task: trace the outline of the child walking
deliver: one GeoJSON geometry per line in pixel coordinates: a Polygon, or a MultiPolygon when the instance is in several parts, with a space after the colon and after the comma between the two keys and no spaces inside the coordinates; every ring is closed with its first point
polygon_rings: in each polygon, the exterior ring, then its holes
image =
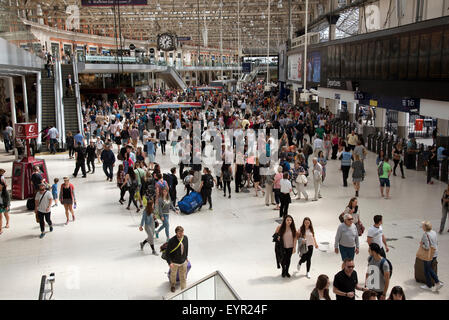
{"type": "Polygon", "coordinates": [[[59,179],[57,178],[54,179],[54,184],[52,186],[52,193],[53,199],[55,203],[52,207],[54,207],[58,205],[57,203],[58,201],[58,185],[59,179]]]}

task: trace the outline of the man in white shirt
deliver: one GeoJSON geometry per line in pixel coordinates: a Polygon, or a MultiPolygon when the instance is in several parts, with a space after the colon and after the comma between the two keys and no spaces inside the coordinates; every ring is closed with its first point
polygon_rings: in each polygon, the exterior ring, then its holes
{"type": "Polygon", "coordinates": [[[40,238],[44,238],[45,225],[44,218],[50,228],[51,233],[53,231],[52,222],[50,218],[51,212],[51,207],[53,199],[52,193],[46,190],[45,184],[39,184],[39,190],[36,194],[35,199],[35,213],[39,221],[41,233],[40,238]]]}
{"type": "Polygon", "coordinates": [[[50,139],[50,152],[51,154],[55,154],[56,153],[55,144],[57,143],[57,139],[59,135],[58,130],[53,126],[50,127],[52,128],[48,131],[48,135],[50,139]]]}
{"type": "Polygon", "coordinates": [[[322,166],[319,162],[318,164],[317,157],[313,158],[313,164],[312,175],[314,183],[315,195],[313,200],[312,198],[312,201],[316,201],[319,199],[317,198],[322,198],[321,193],[320,195],[320,190],[322,182],[322,172],[323,174],[322,166]]]}
{"type": "Polygon", "coordinates": [[[384,252],[389,252],[389,250],[388,246],[386,242],[386,239],[383,233],[382,224],[382,215],[375,215],[373,219],[375,224],[368,229],[367,240],[368,244],[374,243],[378,244],[381,249],[381,256],[385,258],[386,258],[386,253],[384,252]]]}
{"type": "Polygon", "coordinates": [[[314,148],[314,156],[318,156],[319,151],[323,151],[324,149],[324,143],[322,139],[318,137],[316,137],[313,144],[314,148]]]}
{"type": "Polygon", "coordinates": [[[101,161],[100,157],[102,152],[104,148],[104,141],[99,138],[101,137],[97,137],[96,146],[96,151],[98,162],[100,165],[101,161]]]}

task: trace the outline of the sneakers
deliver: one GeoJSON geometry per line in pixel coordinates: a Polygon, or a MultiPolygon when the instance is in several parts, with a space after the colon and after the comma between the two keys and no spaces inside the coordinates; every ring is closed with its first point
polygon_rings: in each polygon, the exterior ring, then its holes
{"type": "Polygon", "coordinates": [[[175,286],[171,286],[171,292],[173,292],[174,293],[176,289],[175,290],[175,286]]]}
{"type": "Polygon", "coordinates": [[[421,288],[421,289],[430,291],[433,290],[426,285],[423,285],[419,287],[421,288]]]}
{"type": "Polygon", "coordinates": [[[306,275],[306,276],[309,280],[311,277],[309,272],[307,272],[306,275]]]}
{"type": "Polygon", "coordinates": [[[231,199],[231,195],[229,195],[228,198],[231,199]]]}
{"type": "Polygon", "coordinates": [[[50,227],[50,232],[54,231],[53,230],[53,227],[51,225],[50,227]]]}
{"type": "Polygon", "coordinates": [[[211,207],[208,209],[212,211],[214,209],[211,207]]]}
{"type": "Polygon", "coordinates": [[[41,239],[45,236],[45,233],[40,233],[42,234],[38,237],[41,239]]]}
{"type": "Polygon", "coordinates": [[[158,256],[158,254],[154,249],[152,252],[152,255],[158,256]]]}
{"type": "Polygon", "coordinates": [[[443,286],[444,284],[441,280],[439,283],[435,284],[434,288],[433,286],[433,291],[438,292],[443,286]]]}
{"type": "Polygon", "coordinates": [[[144,244],[142,241],[140,244],[141,251],[143,251],[144,245],[144,244]]]}
{"type": "Polygon", "coordinates": [[[291,276],[287,271],[286,276],[286,277],[290,278],[291,276]]]}

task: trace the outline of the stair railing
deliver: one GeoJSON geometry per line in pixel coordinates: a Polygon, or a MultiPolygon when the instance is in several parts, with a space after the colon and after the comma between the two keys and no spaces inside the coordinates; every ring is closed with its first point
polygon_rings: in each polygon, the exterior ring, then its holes
{"type": "Polygon", "coordinates": [[[77,110],[78,128],[81,133],[85,132],[84,131],[84,126],[82,112],[80,94],[80,90],[78,72],[78,63],[74,61],[73,66],[73,75],[75,86],[75,91],[77,110]]]}
{"type": "Polygon", "coordinates": [[[59,60],[57,60],[54,66],[54,73],[55,77],[54,81],[55,103],[55,109],[56,127],[59,133],[59,139],[58,139],[60,147],[64,148],[65,138],[65,132],[64,113],[63,96],[62,81],[61,64],[59,60]]]}

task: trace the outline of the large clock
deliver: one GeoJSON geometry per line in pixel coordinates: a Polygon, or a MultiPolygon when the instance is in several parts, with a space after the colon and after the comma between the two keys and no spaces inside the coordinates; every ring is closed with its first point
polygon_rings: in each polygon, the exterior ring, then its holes
{"type": "Polygon", "coordinates": [[[158,50],[169,51],[175,50],[176,48],[175,41],[175,37],[169,33],[159,34],[158,37],[157,42],[158,50]]]}

